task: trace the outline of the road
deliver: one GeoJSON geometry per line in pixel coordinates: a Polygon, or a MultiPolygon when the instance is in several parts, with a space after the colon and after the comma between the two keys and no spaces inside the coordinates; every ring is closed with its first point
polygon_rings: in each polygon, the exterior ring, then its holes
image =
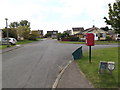
{"type": "MultiPolygon", "coordinates": [[[[72,52],[78,48],[78,47],[83,46],[83,51],[89,50],[88,49],[88,47],[84,45],[76,44],[64,44],[60,43],[56,40],[44,40],[42,41],[41,41],[25,45],[25,46],[15,50],[2,54],[2,87],[5,88],[51,88],[56,78],[59,73],[60,69],[60,67],[64,67],[68,62],[69,60],[73,60],[72,56],[72,52]]],[[[94,48],[92,49],[102,48],[113,47],[117,47],[117,45],[97,45],[91,48],[94,48]]]]}

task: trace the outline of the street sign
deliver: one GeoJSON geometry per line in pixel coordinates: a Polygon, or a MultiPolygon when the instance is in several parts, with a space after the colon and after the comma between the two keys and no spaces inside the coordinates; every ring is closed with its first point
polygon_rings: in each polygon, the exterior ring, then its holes
{"type": "Polygon", "coordinates": [[[108,70],[113,71],[115,68],[115,62],[108,62],[108,70]]]}
{"type": "Polygon", "coordinates": [[[99,71],[97,72],[102,73],[108,69],[110,72],[111,74],[112,72],[115,68],[115,62],[112,62],[100,61],[100,64],[99,71]]]}

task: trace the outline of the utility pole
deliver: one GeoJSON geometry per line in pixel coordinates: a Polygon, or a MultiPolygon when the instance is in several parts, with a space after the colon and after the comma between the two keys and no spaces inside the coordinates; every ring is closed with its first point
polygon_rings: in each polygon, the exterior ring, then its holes
{"type": "Polygon", "coordinates": [[[7,20],[9,19],[5,18],[6,22],[6,27],[5,28],[7,31],[7,47],[9,47],[9,38],[8,27],[7,29],[8,25],[7,20]]]}

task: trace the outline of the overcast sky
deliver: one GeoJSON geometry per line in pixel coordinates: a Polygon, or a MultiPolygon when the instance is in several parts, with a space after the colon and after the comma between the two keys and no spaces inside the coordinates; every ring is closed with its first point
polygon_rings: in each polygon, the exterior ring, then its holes
{"type": "Polygon", "coordinates": [[[96,27],[102,27],[106,26],[106,25],[103,18],[105,15],[107,18],[108,14],[108,4],[111,3],[115,2],[115,0],[0,0],[0,28],[4,28],[5,26],[5,18],[8,18],[8,23],[16,21],[24,20],[28,20],[31,24],[31,30],[39,30],[37,29],[44,30],[45,34],[47,30],[58,30],[59,32],[63,32],[63,31],[68,29],[72,29],[72,27],[80,27],[89,28],[93,26],[94,23],[96,27]]]}

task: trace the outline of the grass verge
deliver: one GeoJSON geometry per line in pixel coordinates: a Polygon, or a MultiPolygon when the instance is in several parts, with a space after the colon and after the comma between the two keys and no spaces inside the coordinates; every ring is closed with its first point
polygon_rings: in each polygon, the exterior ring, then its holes
{"type": "Polygon", "coordinates": [[[118,79],[119,77],[120,78],[119,76],[118,78],[118,48],[117,47],[115,48],[107,48],[103,49],[95,50],[92,51],[92,61],[91,65],[88,61],[88,53],[86,52],[81,60],[77,61],[78,64],[81,70],[85,75],[91,82],[96,88],[117,88],[118,86],[118,79]],[[99,65],[100,61],[112,61],[116,63],[116,67],[114,71],[113,70],[112,74],[109,74],[109,71],[105,71],[107,72],[103,74],[98,74],[99,65]]]}
{"type": "MultiPolygon", "coordinates": [[[[112,44],[118,44],[118,41],[95,41],[95,44],[100,45],[104,45],[109,44],[107,45],[112,44]]],[[[85,42],[72,41],[58,41],[61,43],[74,44],[85,44],[85,42]]]]}
{"type": "MultiPolygon", "coordinates": [[[[20,40],[22,41],[18,41],[17,44],[25,44],[34,42],[36,41],[29,40],[20,40]]],[[[37,41],[39,40],[35,40],[37,41]]]]}
{"type": "MultiPolygon", "coordinates": [[[[16,45],[19,44],[25,44],[35,42],[35,41],[29,40],[20,40],[22,41],[18,41],[16,44],[16,45]]],[[[10,48],[6,46],[8,45],[0,45],[0,49],[1,49],[10,48]]],[[[10,45],[10,47],[13,47],[15,45],[10,45]]],[[[41,39],[37,39],[36,42],[37,41],[41,39]]]]}
{"type": "Polygon", "coordinates": [[[72,41],[59,41],[60,43],[73,44],[85,44],[85,42],[72,41]]]}
{"type": "Polygon", "coordinates": [[[2,49],[7,48],[7,45],[0,45],[0,49],[2,49]]]}

